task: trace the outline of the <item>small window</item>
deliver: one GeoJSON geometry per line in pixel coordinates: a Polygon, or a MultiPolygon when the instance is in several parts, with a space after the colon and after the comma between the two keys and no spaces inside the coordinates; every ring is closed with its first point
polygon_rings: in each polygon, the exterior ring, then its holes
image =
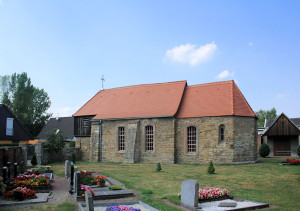
{"type": "Polygon", "coordinates": [[[192,126],[188,126],[190,127],[187,127],[187,152],[190,153],[195,153],[197,149],[197,140],[196,131],[196,127],[192,126]]]}
{"type": "Polygon", "coordinates": [[[145,127],[145,150],[148,151],[154,151],[154,141],[153,126],[149,125],[145,127]]]}
{"type": "Polygon", "coordinates": [[[225,140],[225,126],[224,125],[220,125],[219,130],[219,141],[221,142],[225,140]]]}
{"type": "Polygon", "coordinates": [[[118,151],[124,151],[125,149],[125,128],[123,127],[118,127],[118,151]]]}
{"type": "Polygon", "coordinates": [[[9,136],[13,136],[13,120],[15,119],[11,118],[7,118],[6,127],[6,135],[9,136]]]}

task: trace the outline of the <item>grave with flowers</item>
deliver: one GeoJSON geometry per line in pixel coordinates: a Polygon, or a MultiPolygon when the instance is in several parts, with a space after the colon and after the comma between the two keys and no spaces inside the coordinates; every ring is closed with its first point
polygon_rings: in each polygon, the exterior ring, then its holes
{"type": "Polygon", "coordinates": [[[74,173],[74,190],[76,194],[77,198],[77,201],[84,201],[85,191],[90,191],[92,195],[95,200],[100,199],[107,199],[118,198],[129,197],[133,196],[133,191],[127,190],[125,189],[123,184],[113,179],[96,172],[80,171],[78,171],[74,173]]]}

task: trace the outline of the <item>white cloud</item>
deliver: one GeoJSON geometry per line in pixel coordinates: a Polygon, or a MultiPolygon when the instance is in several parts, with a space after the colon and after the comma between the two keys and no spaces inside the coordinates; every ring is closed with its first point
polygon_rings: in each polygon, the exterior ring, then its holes
{"type": "Polygon", "coordinates": [[[251,47],[254,45],[253,42],[249,42],[248,45],[251,47]]]}
{"type": "Polygon", "coordinates": [[[227,70],[225,70],[223,71],[216,76],[215,78],[218,79],[222,79],[234,76],[235,74],[235,72],[230,72],[227,70]]]}
{"type": "Polygon", "coordinates": [[[187,63],[192,66],[194,66],[200,63],[204,63],[209,61],[210,60],[217,49],[217,45],[213,42],[212,42],[205,45],[203,45],[197,48],[197,46],[195,45],[189,44],[177,46],[170,50],[167,50],[166,55],[168,59],[178,62],[183,63],[187,63]]]}

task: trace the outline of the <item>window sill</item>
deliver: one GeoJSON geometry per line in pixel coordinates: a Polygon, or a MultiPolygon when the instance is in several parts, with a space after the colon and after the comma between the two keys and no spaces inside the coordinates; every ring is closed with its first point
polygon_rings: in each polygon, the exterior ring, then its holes
{"type": "Polygon", "coordinates": [[[127,152],[124,150],[120,150],[118,151],[117,152],[117,153],[124,154],[127,152]]]}
{"type": "Polygon", "coordinates": [[[185,155],[190,156],[197,156],[199,154],[196,152],[191,153],[193,152],[188,152],[190,153],[185,153],[185,155]]]}

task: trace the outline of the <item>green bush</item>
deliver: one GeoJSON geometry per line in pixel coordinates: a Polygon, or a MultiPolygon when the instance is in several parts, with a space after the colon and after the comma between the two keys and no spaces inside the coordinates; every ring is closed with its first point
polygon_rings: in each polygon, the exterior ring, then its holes
{"type": "Polygon", "coordinates": [[[69,147],[75,147],[75,143],[76,142],[72,141],[69,143],[69,147]]]}
{"type": "Polygon", "coordinates": [[[46,136],[46,141],[44,145],[45,148],[50,148],[48,149],[52,152],[57,152],[61,150],[65,145],[65,141],[66,139],[62,132],[58,131],[55,128],[54,130],[47,133],[46,136]]]}
{"type": "Polygon", "coordinates": [[[162,164],[158,163],[157,164],[156,172],[157,170],[158,172],[162,170],[161,165],[162,164]]]}
{"type": "Polygon", "coordinates": [[[19,201],[23,200],[23,192],[20,190],[14,190],[11,194],[12,199],[14,200],[18,200],[19,201]]]}
{"type": "Polygon", "coordinates": [[[268,156],[270,152],[270,149],[268,145],[263,143],[263,145],[262,143],[259,149],[259,152],[260,156],[264,158],[268,156]]]}
{"type": "Polygon", "coordinates": [[[297,148],[297,155],[300,156],[300,144],[297,148]]]}
{"type": "Polygon", "coordinates": [[[37,164],[37,158],[35,154],[34,154],[31,160],[31,164],[35,167],[37,164]]]}
{"type": "Polygon", "coordinates": [[[209,174],[214,174],[215,170],[212,160],[211,162],[210,160],[207,171],[209,174]]]}
{"type": "Polygon", "coordinates": [[[71,156],[71,163],[72,161],[75,165],[76,158],[74,153],[72,153],[71,156]]]}

